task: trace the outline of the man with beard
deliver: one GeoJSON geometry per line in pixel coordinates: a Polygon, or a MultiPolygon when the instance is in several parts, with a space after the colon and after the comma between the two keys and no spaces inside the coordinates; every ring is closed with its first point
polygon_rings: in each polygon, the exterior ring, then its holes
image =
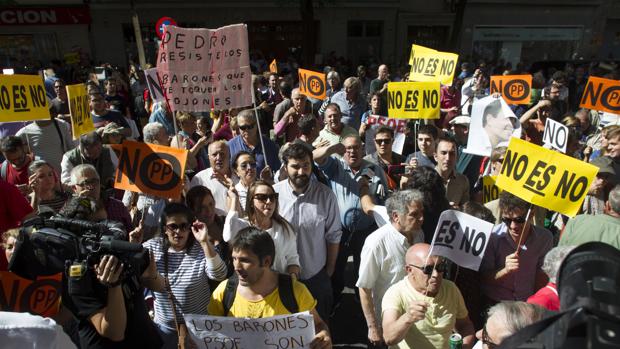
{"type": "Polygon", "coordinates": [[[443,274],[447,269],[447,265],[443,258],[436,256],[430,256],[430,244],[418,243],[409,248],[406,254],[406,277],[388,289],[382,301],[383,317],[383,332],[386,345],[405,349],[414,348],[418,349],[447,348],[449,339],[454,330],[463,337],[463,348],[471,348],[475,339],[473,325],[468,316],[468,312],[461,294],[456,285],[448,280],[443,280],[443,274]]]}
{"type": "Polygon", "coordinates": [[[318,182],[309,180],[312,169],[312,154],[306,146],[293,142],[281,155],[288,178],[274,185],[274,189],[279,195],[279,212],[293,227],[297,234],[298,250],[300,258],[301,280],[308,288],[317,300],[317,311],[322,319],[328,319],[332,306],[333,298],[330,278],[334,272],[339,249],[340,240],[342,235],[337,198],[329,188],[318,182]]]}

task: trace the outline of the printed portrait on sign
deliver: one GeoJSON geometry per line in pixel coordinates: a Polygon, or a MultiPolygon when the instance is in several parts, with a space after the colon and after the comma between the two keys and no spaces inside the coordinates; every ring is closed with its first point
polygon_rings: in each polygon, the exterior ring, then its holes
{"type": "Polygon", "coordinates": [[[493,149],[502,146],[507,146],[511,137],[515,137],[519,138],[521,135],[521,126],[519,120],[512,111],[503,99],[490,96],[475,101],[472,109],[471,120],[467,147],[464,151],[468,153],[483,156],[490,156],[493,149]]]}

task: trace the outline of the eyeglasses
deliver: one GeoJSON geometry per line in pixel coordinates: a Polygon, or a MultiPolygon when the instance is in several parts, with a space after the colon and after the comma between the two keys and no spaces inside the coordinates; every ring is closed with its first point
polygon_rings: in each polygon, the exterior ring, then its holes
{"type": "Polygon", "coordinates": [[[87,179],[81,182],[75,184],[78,186],[83,187],[92,187],[97,186],[100,182],[100,180],[96,178],[90,178],[92,179],[87,179]]]}
{"type": "Polygon", "coordinates": [[[166,229],[170,231],[177,231],[175,232],[183,231],[187,230],[189,228],[189,224],[187,223],[175,224],[177,223],[171,223],[166,225],[166,229]]]}
{"type": "Polygon", "coordinates": [[[254,128],[255,124],[248,124],[244,125],[238,125],[238,128],[241,130],[245,131],[250,130],[254,128]]]}
{"type": "Polygon", "coordinates": [[[502,216],[501,221],[507,225],[509,225],[513,222],[519,224],[525,223],[526,219],[526,217],[525,216],[522,216],[518,217],[511,218],[507,217],[503,217],[502,216]]]}
{"type": "Polygon", "coordinates": [[[486,325],[485,325],[482,330],[482,342],[489,348],[494,348],[498,347],[499,344],[497,344],[491,341],[487,331],[486,329],[486,325]]]}
{"type": "Polygon", "coordinates": [[[440,274],[446,272],[448,268],[447,269],[447,265],[444,261],[442,263],[434,265],[427,265],[424,267],[417,266],[412,264],[407,264],[408,266],[417,268],[418,269],[422,271],[426,275],[430,275],[433,273],[433,269],[440,273],[440,274]]]}
{"type": "Polygon", "coordinates": [[[375,139],[375,142],[380,145],[389,144],[393,141],[390,139],[375,139]]]}
{"type": "Polygon", "coordinates": [[[255,199],[262,202],[267,202],[267,200],[271,200],[269,201],[273,202],[278,199],[278,193],[274,193],[272,194],[256,194],[254,195],[254,199],[255,199]]]}
{"type": "Polygon", "coordinates": [[[243,162],[245,163],[242,163],[238,166],[242,169],[245,170],[249,168],[250,169],[255,169],[257,166],[258,165],[254,162],[243,162]]]}

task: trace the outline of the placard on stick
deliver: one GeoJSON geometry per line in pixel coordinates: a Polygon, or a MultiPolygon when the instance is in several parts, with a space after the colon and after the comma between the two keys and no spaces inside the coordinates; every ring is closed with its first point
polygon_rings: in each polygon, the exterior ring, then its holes
{"type": "Polygon", "coordinates": [[[566,153],[568,138],[569,131],[568,127],[560,123],[555,121],[548,117],[546,120],[543,137],[543,142],[556,149],[562,152],[562,153],[566,153]]]}
{"type": "Polygon", "coordinates": [[[71,118],[71,122],[73,138],[75,141],[83,134],[91,132],[95,129],[90,112],[90,102],[85,83],[75,85],[67,85],[66,88],[71,118]]]}
{"type": "Polygon", "coordinates": [[[46,93],[42,78],[38,75],[21,75],[0,75],[0,122],[46,120],[50,120],[50,113],[48,107],[46,93]]]}
{"type": "Polygon", "coordinates": [[[490,94],[496,93],[500,93],[507,104],[530,104],[531,96],[532,75],[505,75],[503,76],[491,76],[490,85],[490,94]]]}
{"type": "Polygon", "coordinates": [[[390,118],[405,119],[417,118],[422,119],[438,119],[440,115],[440,82],[388,82],[388,114],[390,118]]]}
{"type": "Polygon", "coordinates": [[[326,93],[326,83],[325,74],[304,69],[298,69],[299,84],[300,92],[305,95],[309,97],[315,98],[321,100],[325,99],[326,93]]]}
{"type": "Polygon", "coordinates": [[[584,90],[580,104],[580,107],[617,114],[620,114],[620,81],[616,80],[600,78],[590,76],[584,90]]]}

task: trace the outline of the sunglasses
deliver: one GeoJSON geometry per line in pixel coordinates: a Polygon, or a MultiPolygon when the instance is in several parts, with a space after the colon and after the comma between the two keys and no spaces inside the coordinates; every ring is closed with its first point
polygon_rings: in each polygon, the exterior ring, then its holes
{"type": "Polygon", "coordinates": [[[271,200],[269,201],[273,202],[278,199],[278,193],[274,193],[272,194],[256,194],[254,195],[254,199],[255,199],[262,202],[267,202],[267,200],[271,200]]]}
{"type": "Polygon", "coordinates": [[[502,216],[501,221],[507,225],[509,225],[513,222],[519,224],[525,223],[526,219],[525,215],[520,217],[511,218],[507,217],[503,217],[502,216]]]}
{"type": "Polygon", "coordinates": [[[382,145],[387,144],[389,144],[393,141],[390,139],[375,139],[375,142],[378,144],[382,145]]]}
{"type": "Polygon", "coordinates": [[[242,169],[245,170],[249,168],[250,169],[255,169],[257,166],[258,165],[254,162],[243,162],[245,163],[242,163],[238,166],[242,169]]]}
{"type": "Polygon", "coordinates": [[[418,269],[422,271],[426,275],[431,275],[433,271],[433,269],[437,271],[437,272],[441,274],[446,272],[448,268],[446,263],[442,261],[442,263],[434,265],[427,265],[424,267],[417,266],[412,264],[407,264],[408,266],[417,268],[418,269]]]}
{"type": "Polygon", "coordinates": [[[166,224],[166,229],[170,231],[177,231],[175,232],[183,231],[187,230],[190,226],[188,223],[183,223],[179,224],[173,223],[169,223],[171,224],[166,224]]]}
{"type": "Polygon", "coordinates": [[[255,125],[253,124],[248,124],[244,125],[238,125],[238,128],[241,130],[245,131],[253,129],[255,125]]]}

